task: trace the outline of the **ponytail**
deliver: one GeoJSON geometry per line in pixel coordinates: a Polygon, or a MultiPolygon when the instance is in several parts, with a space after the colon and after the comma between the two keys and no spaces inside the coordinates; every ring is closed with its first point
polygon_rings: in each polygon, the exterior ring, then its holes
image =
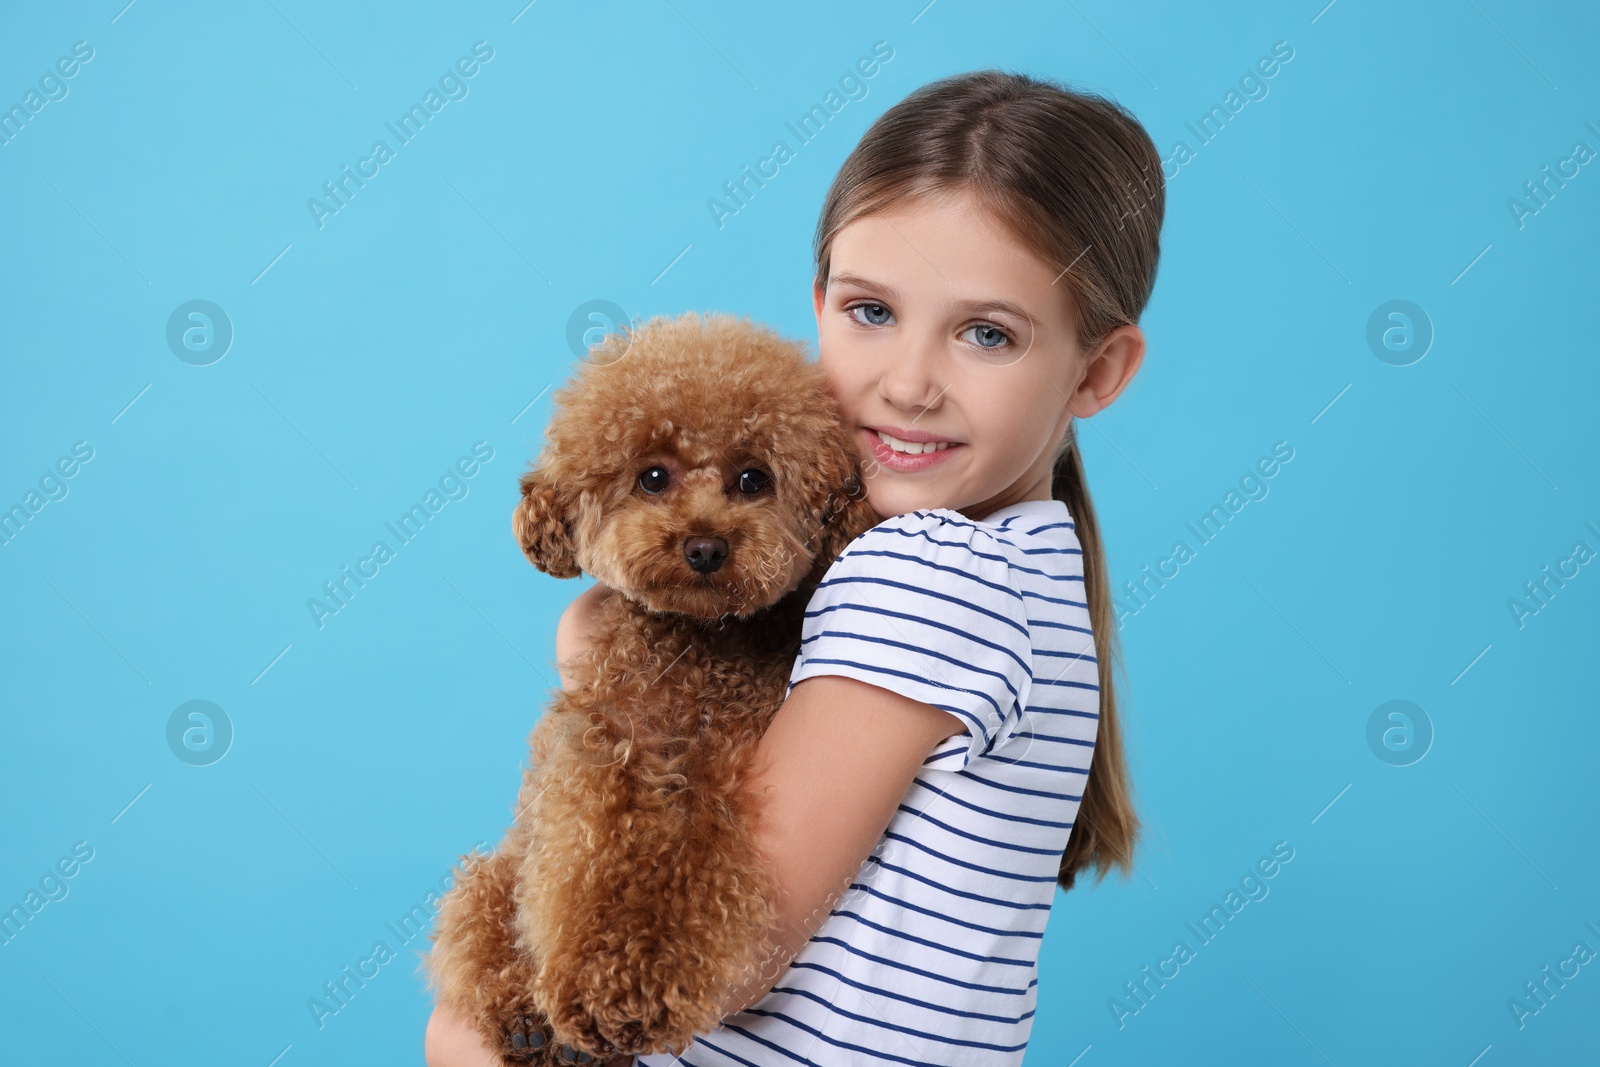
{"type": "Polygon", "coordinates": [[[1082,551],[1082,569],[1098,670],[1099,712],[1097,735],[1087,780],[1074,827],[1059,868],[1058,883],[1064,891],[1071,889],[1079,869],[1095,869],[1097,884],[1114,865],[1127,877],[1133,867],[1132,848],[1141,827],[1131,797],[1120,722],[1117,715],[1113,671],[1121,662],[1103,543],[1085,480],[1074,422],[1069,428],[1065,448],[1055,461],[1052,480],[1052,497],[1066,504],[1075,525],[1075,532],[1082,551]]]}

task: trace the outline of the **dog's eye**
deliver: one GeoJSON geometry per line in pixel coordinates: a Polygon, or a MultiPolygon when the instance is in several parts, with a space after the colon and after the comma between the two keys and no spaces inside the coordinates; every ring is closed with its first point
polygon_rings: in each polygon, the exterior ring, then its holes
{"type": "Polygon", "coordinates": [[[658,494],[664,491],[668,486],[670,475],[666,468],[659,466],[654,466],[644,471],[638,478],[638,486],[647,493],[658,494]]]}
{"type": "Polygon", "coordinates": [[[752,469],[741,472],[739,476],[737,485],[740,492],[749,495],[759,494],[770,486],[772,478],[765,472],[758,469],[752,469]]]}

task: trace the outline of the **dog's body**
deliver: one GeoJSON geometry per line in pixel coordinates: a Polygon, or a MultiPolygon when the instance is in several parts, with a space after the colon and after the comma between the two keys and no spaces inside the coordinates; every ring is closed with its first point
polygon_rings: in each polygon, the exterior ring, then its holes
{"type": "Polygon", "coordinates": [[[764,960],[774,919],[772,878],[752,843],[758,812],[745,788],[757,742],[783,700],[811,591],[842,546],[878,520],[862,499],[852,444],[818,372],[799,348],[748,322],[692,315],[655,321],[597,351],[562,393],[540,464],[526,476],[514,526],[523,549],[540,568],[561,578],[586,570],[621,594],[601,600],[590,648],[535,729],[514,823],[492,857],[478,864],[444,902],[429,964],[441,1003],[467,1015],[509,1063],[555,1063],[558,1041],[596,1053],[677,1050],[720,1021],[720,1001],[764,960]]]}

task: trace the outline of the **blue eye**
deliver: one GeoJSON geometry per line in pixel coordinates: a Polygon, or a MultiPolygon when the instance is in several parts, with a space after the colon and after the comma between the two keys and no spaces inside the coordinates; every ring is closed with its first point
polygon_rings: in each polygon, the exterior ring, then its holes
{"type": "MultiPolygon", "coordinates": [[[[882,303],[867,301],[848,306],[844,310],[858,323],[864,326],[884,326],[892,323],[895,315],[882,303]],[[865,316],[858,313],[864,312],[865,316]]],[[[977,332],[979,336],[972,341],[975,347],[986,350],[994,350],[1011,345],[1015,342],[1004,329],[989,323],[980,323],[967,329],[964,334],[977,332]]]]}
{"type": "Polygon", "coordinates": [[[979,324],[969,328],[969,332],[978,331],[980,336],[986,336],[995,343],[989,344],[980,339],[974,342],[979,348],[992,349],[999,348],[1011,343],[1009,335],[1002,329],[991,324],[979,324]]]}
{"type": "Polygon", "coordinates": [[[881,313],[884,318],[863,322],[863,325],[877,326],[886,324],[893,317],[891,312],[883,304],[872,302],[865,302],[846,308],[847,313],[851,314],[858,322],[862,322],[861,317],[854,314],[859,310],[869,310],[869,315],[873,312],[881,313]]]}

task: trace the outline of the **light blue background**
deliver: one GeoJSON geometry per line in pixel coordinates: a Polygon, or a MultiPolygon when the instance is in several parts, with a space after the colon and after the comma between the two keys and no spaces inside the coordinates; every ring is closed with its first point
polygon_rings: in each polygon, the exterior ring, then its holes
{"type": "Polygon", "coordinates": [[[611,299],[637,317],[696,308],[745,314],[812,341],[810,241],[826,185],[869,121],[917,86],[960,70],[1005,66],[1110,94],[1140,116],[1165,156],[1180,139],[1197,154],[1173,176],[1144,369],[1119,402],[1080,431],[1116,586],[1141,577],[1280,440],[1295,457],[1124,626],[1123,716],[1144,833],[1134,875],[1059,897],[1045,942],[1029,1064],[1552,1064],[1600,1057],[1600,965],[1589,964],[1519,1030],[1507,1002],[1581,940],[1599,951],[1600,875],[1595,832],[1600,566],[1590,563],[1520,629],[1507,602],[1581,541],[1600,550],[1596,431],[1600,166],[1590,162],[1520,228],[1506,202],[1581,141],[1600,151],[1594,8],[1468,0],[1408,9],[1348,1],[1227,6],[895,4],[509,3],[414,6],[112,1],[0,9],[0,104],[9,107],[81,39],[95,55],[0,153],[4,255],[0,257],[0,506],[10,507],[80,439],[95,455],[1,552],[0,906],[16,902],[80,839],[95,855],[0,954],[0,1059],[9,1064],[419,1063],[428,1002],[409,945],[319,1029],[306,1002],[366,955],[476,841],[496,842],[550,681],[554,622],[581,584],[552,581],[525,563],[508,531],[516,484],[569,367],[568,318],[586,300],[611,299]],[[495,458],[320,631],[305,605],[480,439],[495,458]],[[305,204],[480,39],[495,57],[320,230],[305,204]],[[1281,840],[1296,850],[1269,888],[1119,1029],[1109,1005],[1281,840]],[[191,699],[216,701],[234,723],[232,750],[210,767],[186,766],[166,746],[167,717],[191,699]],[[1370,715],[1393,698],[1416,702],[1436,731],[1426,758],[1406,768],[1380,762],[1365,740],[1370,715]],[[236,336],[220,363],[189,366],[166,347],[168,315],[193,298],[225,308],[236,336]],[[1436,333],[1425,359],[1394,367],[1367,347],[1368,316],[1392,298],[1420,304],[1436,333]],[[895,54],[809,145],[784,130],[879,40],[895,54]],[[1281,40],[1295,55],[1209,145],[1186,130],[1281,40]],[[706,203],[783,137],[797,156],[720,229],[706,203]]]}

